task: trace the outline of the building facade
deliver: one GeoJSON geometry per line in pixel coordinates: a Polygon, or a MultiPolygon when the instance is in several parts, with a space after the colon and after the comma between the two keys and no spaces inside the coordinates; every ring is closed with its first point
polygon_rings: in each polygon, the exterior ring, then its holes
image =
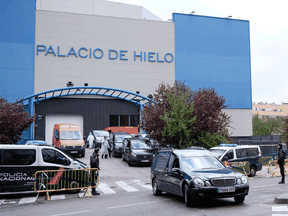
{"type": "Polygon", "coordinates": [[[288,115],[288,104],[283,102],[280,104],[264,102],[260,102],[258,103],[253,103],[252,106],[252,111],[253,115],[259,115],[259,117],[265,116],[274,117],[281,116],[279,117],[284,117],[288,115]]]}
{"type": "Polygon", "coordinates": [[[103,129],[117,124],[135,126],[139,125],[139,118],[141,107],[117,97],[111,97],[116,88],[128,92],[133,92],[145,99],[149,94],[153,94],[161,82],[172,85],[175,80],[182,80],[193,89],[214,87],[219,94],[225,97],[228,108],[223,111],[232,117],[232,123],[229,131],[232,136],[252,136],[252,113],[250,38],[249,21],[174,13],[171,20],[163,21],[143,7],[100,0],[83,0],[79,1],[57,0],[29,0],[25,1],[17,0],[2,0],[0,4],[1,21],[0,54],[0,95],[10,101],[31,96],[33,107],[31,113],[35,113],[39,116],[29,134],[38,139],[44,139],[49,142],[51,138],[50,130],[55,122],[62,123],[79,122],[86,135],[91,129],[103,129]],[[71,85],[82,87],[86,86],[110,88],[111,96],[105,93],[101,95],[97,94],[77,94],[77,88],[75,94],[60,95],[55,98],[45,98],[40,101],[37,94],[48,91],[55,92],[66,87],[69,81],[71,85]]]}

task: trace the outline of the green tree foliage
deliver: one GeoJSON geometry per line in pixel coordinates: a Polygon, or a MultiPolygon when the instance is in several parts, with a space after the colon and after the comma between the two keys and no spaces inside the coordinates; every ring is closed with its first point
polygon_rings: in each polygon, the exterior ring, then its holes
{"type": "Polygon", "coordinates": [[[176,144],[176,147],[195,145],[200,146],[211,146],[204,140],[211,140],[214,136],[213,146],[214,146],[220,143],[218,136],[221,136],[227,143],[228,133],[227,127],[229,127],[230,119],[222,110],[227,107],[224,97],[218,95],[214,88],[209,88],[199,89],[198,91],[192,90],[181,81],[176,81],[173,86],[162,83],[153,95],[153,100],[158,103],[153,103],[149,106],[144,106],[143,119],[145,122],[145,131],[148,133],[163,146],[170,144],[176,144]],[[175,114],[176,110],[181,110],[186,112],[185,121],[183,119],[171,120],[174,118],[181,118],[179,113],[175,114]],[[179,123],[179,121],[187,126],[176,129],[180,125],[174,125],[179,123]],[[189,139],[182,131],[180,134],[181,129],[183,131],[189,131],[189,139]],[[179,145],[180,141],[180,135],[182,138],[181,146],[179,145]],[[169,116],[170,119],[167,121],[168,117],[164,119],[164,116],[169,116]],[[177,103],[183,103],[180,105],[176,106],[177,103]],[[169,126],[165,123],[169,122],[169,126]]]}
{"type": "Polygon", "coordinates": [[[29,118],[29,114],[25,111],[24,106],[16,101],[15,103],[11,103],[6,101],[5,99],[0,97],[0,144],[12,144],[17,143],[20,139],[21,134],[22,135],[23,131],[28,129],[33,121],[35,121],[36,116],[30,117],[29,118]]]}
{"type": "Polygon", "coordinates": [[[283,117],[278,116],[274,118],[267,116],[263,116],[261,119],[257,113],[256,115],[254,115],[252,120],[253,126],[253,134],[254,136],[267,135],[273,135],[279,134],[282,132],[283,128],[283,117]]]}
{"type": "Polygon", "coordinates": [[[179,143],[179,147],[182,148],[188,147],[192,145],[193,141],[190,130],[196,120],[197,116],[193,116],[193,103],[188,103],[187,100],[190,97],[186,91],[178,96],[170,92],[167,95],[166,101],[170,104],[171,108],[170,110],[164,110],[164,115],[158,117],[166,123],[162,132],[162,137],[169,136],[175,138],[175,143],[179,143]]]}
{"type": "Polygon", "coordinates": [[[282,142],[283,140],[286,144],[287,146],[288,144],[288,118],[287,116],[283,118],[283,127],[282,142]]]}

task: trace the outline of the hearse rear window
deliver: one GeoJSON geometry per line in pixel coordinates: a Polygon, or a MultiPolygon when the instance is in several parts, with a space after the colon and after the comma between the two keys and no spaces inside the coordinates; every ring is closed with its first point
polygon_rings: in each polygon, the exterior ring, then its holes
{"type": "Polygon", "coordinates": [[[3,152],[3,165],[29,165],[33,164],[36,160],[36,150],[31,150],[19,149],[15,150],[9,149],[4,149],[3,152]]]}
{"type": "Polygon", "coordinates": [[[156,160],[155,166],[154,169],[160,171],[164,171],[164,170],[166,167],[169,157],[171,153],[169,152],[159,152],[157,157],[156,160]]]}

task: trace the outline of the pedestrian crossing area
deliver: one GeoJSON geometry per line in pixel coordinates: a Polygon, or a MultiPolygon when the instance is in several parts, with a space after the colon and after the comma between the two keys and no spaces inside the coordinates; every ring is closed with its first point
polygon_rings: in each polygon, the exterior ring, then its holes
{"type": "MultiPolygon", "coordinates": [[[[152,192],[152,187],[150,182],[150,178],[145,181],[140,180],[120,181],[105,183],[99,183],[98,188],[97,186],[97,191],[99,191],[101,195],[107,195],[123,193],[129,193],[145,191],[151,190],[152,192]]],[[[34,203],[38,201],[43,201],[45,197],[43,195],[38,197],[37,194],[29,194],[31,195],[25,197],[19,198],[5,199],[5,197],[3,194],[0,198],[0,207],[2,206],[14,204],[20,204],[18,205],[25,204],[34,203]]],[[[88,197],[88,196],[87,192],[84,197],[84,190],[82,190],[77,194],[63,194],[65,193],[56,194],[50,193],[50,197],[51,201],[62,200],[66,199],[69,197],[80,197],[78,198],[88,197]]],[[[89,189],[90,195],[90,196],[94,196],[91,193],[91,189],[89,189]]]]}
{"type": "Polygon", "coordinates": [[[288,208],[287,206],[279,205],[277,206],[272,206],[272,216],[288,216],[288,208]]]}

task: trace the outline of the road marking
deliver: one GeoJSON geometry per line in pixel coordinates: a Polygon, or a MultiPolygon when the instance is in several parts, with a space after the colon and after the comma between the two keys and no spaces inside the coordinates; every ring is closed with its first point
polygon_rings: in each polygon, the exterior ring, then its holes
{"type": "Polygon", "coordinates": [[[147,189],[152,190],[152,186],[150,185],[145,184],[140,180],[134,180],[132,181],[143,187],[147,189]]]}
{"type": "Polygon", "coordinates": [[[115,191],[111,189],[108,185],[104,183],[100,183],[97,188],[98,188],[103,192],[106,194],[111,194],[115,193],[115,191]]]}
{"type": "Polygon", "coordinates": [[[32,203],[36,201],[37,200],[37,196],[35,197],[26,197],[21,199],[18,204],[32,203]]]}
{"type": "Polygon", "coordinates": [[[116,181],[116,184],[128,192],[131,192],[140,191],[135,188],[131,186],[130,186],[126,183],[122,181],[118,181],[117,183],[116,181]]]}
{"type": "Polygon", "coordinates": [[[288,211],[288,210],[287,206],[272,206],[272,211],[288,211]]]}
{"type": "Polygon", "coordinates": [[[5,199],[1,199],[3,200],[0,200],[0,205],[3,204],[4,204],[5,199]]]}
{"type": "Polygon", "coordinates": [[[73,212],[60,214],[54,215],[50,215],[53,216],[58,216],[69,215],[83,213],[89,212],[92,210],[87,210],[85,211],[73,212]]]}
{"type": "Polygon", "coordinates": [[[137,203],[136,204],[124,205],[120,206],[108,207],[108,209],[120,208],[132,206],[142,205],[149,204],[157,202],[158,201],[153,201],[151,202],[137,203]]]}
{"type": "Polygon", "coordinates": [[[65,195],[63,194],[59,194],[61,195],[53,195],[51,196],[51,200],[60,200],[65,199],[65,195]]]}

